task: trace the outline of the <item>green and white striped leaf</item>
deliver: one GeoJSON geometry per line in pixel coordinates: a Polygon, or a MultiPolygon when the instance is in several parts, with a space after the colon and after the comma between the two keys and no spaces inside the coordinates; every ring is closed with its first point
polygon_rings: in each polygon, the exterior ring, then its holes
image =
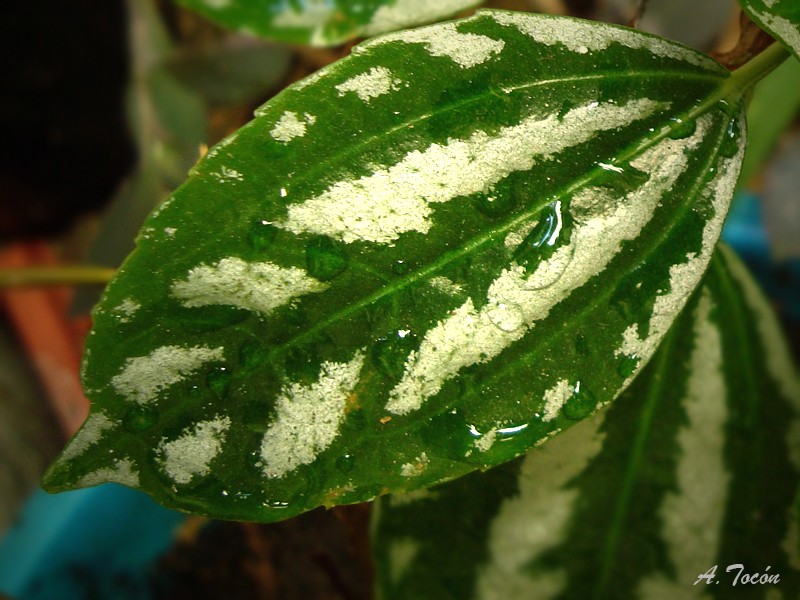
{"type": "Polygon", "coordinates": [[[360,37],[369,37],[388,32],[438,21],[480,4],[479,0],[229,0],[177,0],[181,4],[230,29],[278,41],[326,47],[336,45],[360,37]]]}
{"type": "Polygon", "coordinates": [[[750,18],[793,53],[800,60],[800,4],[795,0],[739,0],[740,5],[750,18]]]}
{"type": "Polygon", "coordinates": [[[261,108],[253,122],[211,150],[184,185],[148,221],[132,254],[96,309],[84,367],[84,385],[93,402],[91,418],[45,479],[51,491],[113,480],[140,487],[166,505],[227,518],[267,521],[285,518],[320,505],[364,501],[383,493],[419,489],[515,458],[614,399],[650,357],[706,270],[732,194],[744,150],[740,81],[702,54],[655,37],[618,27],[569,19],[489,10],[473,18],[380,37],[355,48],[353,55],[288,89],[261,108]]]}
{"type": "Polygon", "coordinates": [[[700,290],[678,320],[646,369],[616,402],[519,460],[421,492],[383,498],[377,505],[373,540],[379,597],[385,600],[413,598],[417,600],[518,600],[562,598],[644,599],[665,598],[795,598],[800,591],[800,547],[794,502],[800,478],[800,389],[775,317],[749,274],[730,250],[717,254],[700,290]],[[780,576],[778,585],[732,585],[739,569],[726,573],[727,566],[742,563],[746,572],[780,576]],[[694,582],[715,565],[717,583],[694,582]]]}

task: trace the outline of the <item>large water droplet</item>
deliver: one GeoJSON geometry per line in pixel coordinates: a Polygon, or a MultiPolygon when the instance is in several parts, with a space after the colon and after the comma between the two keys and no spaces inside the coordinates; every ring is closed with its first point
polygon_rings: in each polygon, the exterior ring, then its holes
{"type": "Polygon", "coordinates": [[[126,428],[134,432],[139,432],[147,430],[158,422],[159,416],[157,412],[149,408],[137,406],[129,410],[123,419],[123,423],[126,428]]]}
{"type": "Polygon", "coordinates": [[[615,165],[600,162],[598,165],[602,170],[599,177],[596,181],[596,185],[608,189],[615,195],[620,196],[629,194],[648,182],[650,177],[647,173],[636,168],[629,163],[621,165],[615,165]]]}
{"type": "Polygon", "coordinates": [[[677,118],[670,119],[674,124],[669,134],[669,138],[676,140],[687,138],[694,134],[697,128],[697,121],[694,119],[689,119],[685,120],[677,118]]]}
{"type": "Polygon", "coordinates": [[[550,204],[542,210],[540,220],[525,238],[515,251],[512,257],[514,261],[522,266],[529,272],[533,271],[543,258],[553,253],[554,247],[558,244],[564,228],[564,215],[562,211],[562,201],[557,201],[550,204]]]}
{"type": "Polygon", "coordinates": [[[320,281],[327,281],[333,279],[347,268],[349,259],[342,244],[336,242],[330,238],[326,237],[317,237],[309,241],[306,247],[306,261],[309,274],[320,281]]]}
{"type": "Polygon", "coordinates": [[[539,264],[536,269],[525,281],[523,285],[523,289],[534,290],[544,289],[553,285],[559,281],[567,271],[573,261],[575,248],[569,245],[560,247],[551,257],[539,264]]]}
{"type": "Polygon", "coordinates": [[[400,275],[404,275],[408,273],[410,269],[410,265],[408,261],[403,260],[399,259],[394,262],[392,266],[392,270],[395,274],[400,275]]]}
{"type": "Polygon", "coordinates": [[[259,251],[264,251],[272,245],[278,230],[271,222],[264,220],[259,220],[253,223],[247,235],[247,241],[252,248],[259,251]]]}
{"type": "Polygon", "coordinates": [[[206,380],[209,387],[218,398],[223,398],[227,395],[230,385],[232,377],[230,370],[225,367],[218,367],[210,371],[206,380]]]}
{"type": "Polygon", "coordinates": [[[513,332],[519,329],[524,323],[524,315],[521,307],[514,303],[496,303],[487,307],[487,315],[490,321],[499,329],[505,332],[513,332]]]}
{"type": "Polygon", "coordinates": [[[720,155],[726,158],[731,158],[736,155],[740,148],[739,140],[741,133],[738,121],[732,120],[729,125],[722,140],[720,148],[720,155]]]}
{"type": "Polygon", "coordinates": [[[568,418],[572,420],[580,420],[586,418],[592,413],[596,406],[596,398],[586,387],[580,380],[574,386],[572,395],[565,404],[562,410],[563,414],[568,418]]]}
{"type": "Polygon", "coordinates": [[[409,330],[401,329],[377,341],[372,349],[371,356],[373,361],[383,375],[393,380],[399,380],[405,372],[405,363],[409,354],[418,347],[417,337],[409,330]]]}

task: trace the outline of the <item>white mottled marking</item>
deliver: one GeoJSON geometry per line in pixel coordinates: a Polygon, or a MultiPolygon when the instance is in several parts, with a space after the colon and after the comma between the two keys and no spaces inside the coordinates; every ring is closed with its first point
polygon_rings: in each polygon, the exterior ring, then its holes
{"type": "Polygon", "coordinates": [[[308,125],[313,125],[317,118],[312,115],[304,114],[302,118],[298,117],[297,113],[290,111],[286,111],[276,123],[270,133],[274,139],[283,143],[288,143],[293,139],[305,136],[308,125]]]}
{"type": "Polygon", "coordinates": [[[447,57],[463,68],[469,68],[474,67],[485,62],[502,51],[505,45],[504,40],[496,40],[486,36],[469,33],[459,33],[456,23],[447,23],[385,35],[361,44],[352,50],[354,54],[362,53],[373,47],[399,41],[409,44],[423,44],[431,55],[437,57],[447,57]]]}
{"type": "Polygon", "coordinates": [[[329,447],[338,435],[341,424],[344,419],[347,399],[357,383],[364,360],[364,352],[358,352],[349,363],[324,362],[322,366],[318,381],[310,386],[292,383],[284,387],[276,402],[276,418],[263,437],[261,448],[261,456],[264,464],[263,471],[268,478],[280,478],[302,465],[312,463],[321,452],[329,447]]]}
{"type": "Polygon", "coordinates": [[[713,303],[709,289],[705,287],[694,316],[694,348],[689,359],[686,397],[683,403],[687,414],[687,424],[680,429],[677,438],[680,449],[676,473],[677,490],[665,497],[660,511],[663,521],[662,532],[675,573],[673,578],[661,573],[644,579],[639,590],[643,598],[690,598],[705,597],[704,588],[691,586],[699,574],[696,564],[713,565],[719,551],[719,538],[723,521],[730,477],[725,459],[725,429],[728,418],[726,402],[726,387],[723,369],[722,340],[719,328],[710,319],[713,303]]]}
{"type": "Polygon", "coordinates": [[[602,411],[574,426],[546,444],[529,452],[522,466],[519,481],[519,494],[504,501],[490,526],[488,544],[488,559],[478,572],[475,597],[484,600],[506,600],[510,598],[527,598],[539,600],[548,600],[559,595],[568,581],[564,569],[530,568],[531,563],[555,546],[562,544],[578,495],[578,490],[569,488],[570,482],[584,470],[592,458],[600,451],[604,437],[599,431],[606,411],[602,411]]]}
{"type": "Polygon", "coordinates": [[[400,472],[403,477],[413,477],[421,475],[426,469],[430,462],[429,458],[425,452],[423,452],[411,463],[406,463],[401,466],[400,472]]]}
{"type": "Polygon", "coordinates": [[[599,188],[583,188],[572,197],[571,206],[585,217],[575,223],[569,242],[561,247],[529,276],[522,266],[512,262],[489,287],[486,306],[477,311],[471,298],[427,332],[418,350],[408,356],[404,376],[391,393],[385,409],[396,414],[407,414],[421,407],[425,400],[439,391],[444,383],[466,366],[491,360],[527,333],[537,321],[546,318],[553,307],[604,269],[619,251],[623,241],[635,239],[651,219],[663,195],[669,191],[688,163],[687,152],[697,146],[704,136],[707,124],[700,122],[694,136],[681,140],[665,140],[646,151],[632,163],[633,167],[648,174],[650,180],[623,198],[609,198],[609,192],[599,188]],[[512,322],[520,323],[516,328],[507,327],[512,322]],[[504,311],[508,318],[501,318],[504,311]]]}
{"type": "Polygon", "coordinates": [[[137,487],[139,484],[139,478],[138,473],[132,460],[125,458],[116,461],[113,467],[102,468],[86,475],[77,482],[76,487],[89,487],[105,483],[117,483],[131,487],[137,487]]]}
{"type": "Polygon", "coordinates": [[[354,92],[363,102],[368,103],[374,98],[387,94],[392,91],[397,89],[401,82],[400,80],[393,77],[391,71],[385,67],[372,67],[370,71],[353,77],[342,83],[335,86],[341,97],[348,92],[354,92]]]}
{"type": "Polygon", "coordinates": [[[126,298],[116,307],[112,311],[115,315],[120,323],[127,323],[141,307],[141,305],[130,298],[126,298]]]}
{"type": "Polygon", "coordinates": [[[452,295],[457,295],[463,292],[463,286],[454,282],[449,278],[442,276],[437,276],[429,279],[429,284],[436,290],[452,295]]]}
{"type": "Polygon", "coordinates": [[[307,232],[330,236],[348,243],[362,240],[390,244],[402,234],[411,231],[427,233],[431,226],[432,204],[447,202],[459,197],[486,192],[513,172],[529,170],[539,160],[549,160],[557,153],[592,139],[600,132],[621,128],[651,115],[669,104],[646,99],[636,99],[624,105],[593,102],[571,110],[561,117],[557,114],[527,117],[518,125],[503,128],[493,136],[478,130],[467,139],[451,139],[444,145],[434,143],[423,151],[412,151],[396,164],[355,180],[339,181],[317,197],[289,206],[286,221],[275,225],[298,234],[307,232]]]}
{"type": "Polygon", "coordinates": [[[197,307],[211,305],[226,305],[267,315],[275,309],[302,295],[321,292],[328,288],[328,284],[323,283],[311,277],[302,269],[295,267],[282,267],[270,262],[248,262],[236,257],[228,257],[211,266],[203,264],[190,270],[186,279],[173,283],[171,288],[172,296],[179,300],[187,307],[197,307]]]}
{"type": "MultiPolygon", "coordinates": [[[[730,159],[721,160],[715,177],[702,192],[703,201],[711,200],[715,215],[705,223],[700,254],[692,252],[686,255],[687,261],[670,267],[670,283],[669,290],[656,298],[650,320],[649,333],[646,339],[640,339],[637,324],[631,325],[623,334],[622,344],[615,352],[616,356],[623,354],[640,357],[639,367],[643,366],[655,351],[677,315],[683,308],[705,272],[717,243],[738,178],[744,147],[745,136],[742,134],[737,155],[730,159]]],[[[705,120],[712,117],[705,117],[698,121],[698,129],[706,129],[705,120]]],[[[626,385],[636,377],[634,372],[627,381],[626,385]]]]}
{"type": "Polygon", "coordinates": [[[389,578],[392,583],[398,583],[403,577],[419,552],[421,548],[420,543],[411,538],[406,537],[392,541],[388,549],[388,556],[389,578]]]}
{"type": "Polygon", "coordinates": [[[210,471],[210,463],[220,452],[225,439],[226,433],[232,423],[228,416],[211,420],[197,423],[192,430],[185,433],[175,440],[163,439],[159,447],[159,461],[164,471],[176,484],[187,484],[196,476],[206,476],[210,471]]]}
{"type": "Polygon", "coordinates": [[[112,378],[111,383],[115,390],[129,400],[143,405],[155,400],[161,391],[177,383],[209,362],[224,360],[224,347],[213,348],[202,346],[191,347],[163,346],[156,349],[147,356],[128,358],[121,372],[112,378]]]}
{"type": "Polygon", "coordinates": [[[564,405],[573,394],[573,389],[568,380],[561,380],[554,386],[546,391],[544,395],[545,404],[543,410],[542,421],[548,422],[556,418],[564,405]]]}
{"type": "Polygon", "coordinates": [[[239,182],[244,181],[244,175],[235,169],[225,166],[221,166],[219,170],[210,174],[219,182],[222,183],[239,182]]]}
{"type": "Polygon", "coordinates": [[[177,229],[172,227],[166,227],[168,228],[164,228],[164,233],[169,237],[173,237],[177,231],[177,229]]]}
{"type": "Polygon", "coordinates": [[[683,61],[724,74],[724,69],[717,63],[701,53],[683,48],[666,40],[598,22],[591,22],[572,19],[560,19],[547,16],[499,11],[481,11],[482,14],[489,14],[501,25],[514,27],[537,42],[546,45],[562,44],[569,50],[581,54],[585,54],[590,51],[602,51],[615,42],[631,49],[643,49],[660,56],[683,61]]]}
{"type": "Polygon", "coordinates": [[[311,30],[310,44],[314,46],[323,46],[328,45],[328,38],[325,34],[325,27],[334,14],[335,9],[328,0],[303,0],[302,5],[296,8],[291,3],[285,7],[272,19],[272,25],[280,28],[293,29],[307,29],[311,30]]]}
{"type": "Polygon", "coordinates": [[[800,28],[789,20],[781,16],[757,11],[751,8],[753,15],[763,22],[766,28],[778,38],[791,47],[795,54],[800,54],[800,28]]]}
{"type": "Polygon", "coordinates": [[[91,446],[97,443],[108,429],[109,430],[116,424],[102,412],[92,412],[75,435],[63,451],[59,460],[64,461],[70,460],[82,454],[91,446]]]}
{"type": "Polygon", "coordinates": [[[504,241],[504,246],[511,252],[515,251],[525,240],[527,236],[531,233],[538,224],[540,220],[536,219],[531,221],[508,233],[504,241]]]}

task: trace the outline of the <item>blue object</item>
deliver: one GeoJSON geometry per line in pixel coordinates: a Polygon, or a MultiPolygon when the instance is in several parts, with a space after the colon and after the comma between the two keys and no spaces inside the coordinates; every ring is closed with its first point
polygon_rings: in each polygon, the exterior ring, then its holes
{"type": "Polygon", "coordinates": [[[88,598],[145,600],[151,597],[149,575],[155,562],[173,543],[175,530],[185,519],[185,515],[160,507],[143,493],[114,484],[107,484],[97,487],[51,495],[39,490],[29,500],[18,523],[7,533],[0,544],[0,591],[18,600],[67,600],[88,598]]]}

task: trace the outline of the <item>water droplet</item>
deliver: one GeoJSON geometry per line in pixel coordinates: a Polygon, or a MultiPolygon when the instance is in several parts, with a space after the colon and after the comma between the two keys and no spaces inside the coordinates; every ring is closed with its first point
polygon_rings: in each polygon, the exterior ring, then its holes
{"type": "Polygon", "coordinates": [[[348,264],[348,257],[342,245],[327,237],[317,237],[309,241],[306,247],[306,260],[308,272],[315,278],[321,281],[327,281],[333,279],[347,268],[348,264]]]}
{"type": "Polygon", "coordinates": [[[497,188],[486,195],[481,195],[476,202],[477,209],[483,214],[491,218],[496,218],[510,213],[516,205],[516,201],[512,190],[508,190],[497,188]]]}
{"type": "Polygon", "coordinates": [[[350,454],[343,454],[336,459],[336,469],[343,473],[349,473],[354,469],[355,463],[353,456],[350,454]]]}
{"type": "Polygon", "coordinates": [[[631,376],[635,372],[640,360],[640,358],[636,355],[622,355],[623,357],[619,364],[618,363],[617,371],[620,376],[627,378],[631,376]]]}
{"type": "Polygon", "coordinates": [[[159,416],[157,412],[149,408],[137,406],[130,409],[124,418],[123,423],[125,427],[132,431],[137,432],[145,431],[157,423],[159,416]]]}
{"type": "Polygon", "coordinates": [[[615,195],[621,196],[629,194],[648,182],[650,176],[645,172],[635,168],[631,164],[627,163],[623,165],[611,165],[604,163],[597,163],[602,170],[596,180],[596,185],[608,189],[615,195]]]}
{"type": "Polygon", "coordinates": [[[520,306],[514,303],[496,303],[487,308],[487,315],[490,321],[500,330],[506,332],[513,332],[519,329],[524,323],[524,315],[520,306]]]}
{"type": "Polygon", "coordinates": [[[226,396],[232,379],[232,373],[225,367],[219,367],[210,371],[206,380],[209,387],[218,398],[222,398],[226,396]]]}
{"type": "Polygon", "coordinates": [[[697,128],[697,123],[695,119],[684,120],[679,118],[672,118],[671,120],[674,124],[669,134],[669,137],[674,140],[684,139],[689,137],[695,133],[697,128]]]}
{"type": "Polygon", "coordinates": [[[285,509],[289,507],[290,503],[288,501],[272,499],[267,501],[263,504],[268,508],[273,509],[285,509]]]}
{"type": "Polygon", "coordinates": [[[264,220],[259,220],[253,223],[247,235],[247,241],[252,248],[259,251],[264,251],[272,245],[278,230],[271,222],[264,220]]]}
{"type": "Polygon", "coordinates": [[[534,272],[542,261],[550,257],[570,234],[571,230],[571,220],[565,211],[561,201],[555,201],[546,206],[541,212],[540,220],[517,248],[512,257],[515,262],[525,268],[526,272],[530,273],[534,272]]]}
{"type": "Polygon", "coordinates": [[[417,336],[407,329],[401,329],[384,338],[379,339],[373,347],[371,354],[373,361],[383,375],[393,380],[401,379],[405,370],[405,363],[409,354],[418,347],[417,336]]]}
{"type": "Polygon", "coordinates": [[[574,420],[578,420],[586,418],[592,413],[596,406],[596,398],[586,387],[582,382],[578,381],[573,390],[573,394],[565,404],[562,410],[563,414],[569,419],[574,420]]]}
{"type": "Polygon", "coordinates": [[[572,262],[575,250],[573,246],[563,246],[556,251],[549,259],[539,264],[536,269],[526,280],[523,285],[523,289],[534,290],[544,289],[553,285],[561,279],[568,269],[572,262]]]}
{"type": "Polygon", "coordinates": [[[400,259],[395,261],[392,266],[392,270],[395,274],[400,275],[404,275],[408,273],[410,269],[410,264],[406,261],[400,259]]]}
{"type": "Polygon", "coordinates": [[[722,140],[720,148],[720,155],[726,158],[731,158],[736,155],[740,147],[740,138],[741,132],[737,120],[732,120],[729,125],[722,140]]]}

